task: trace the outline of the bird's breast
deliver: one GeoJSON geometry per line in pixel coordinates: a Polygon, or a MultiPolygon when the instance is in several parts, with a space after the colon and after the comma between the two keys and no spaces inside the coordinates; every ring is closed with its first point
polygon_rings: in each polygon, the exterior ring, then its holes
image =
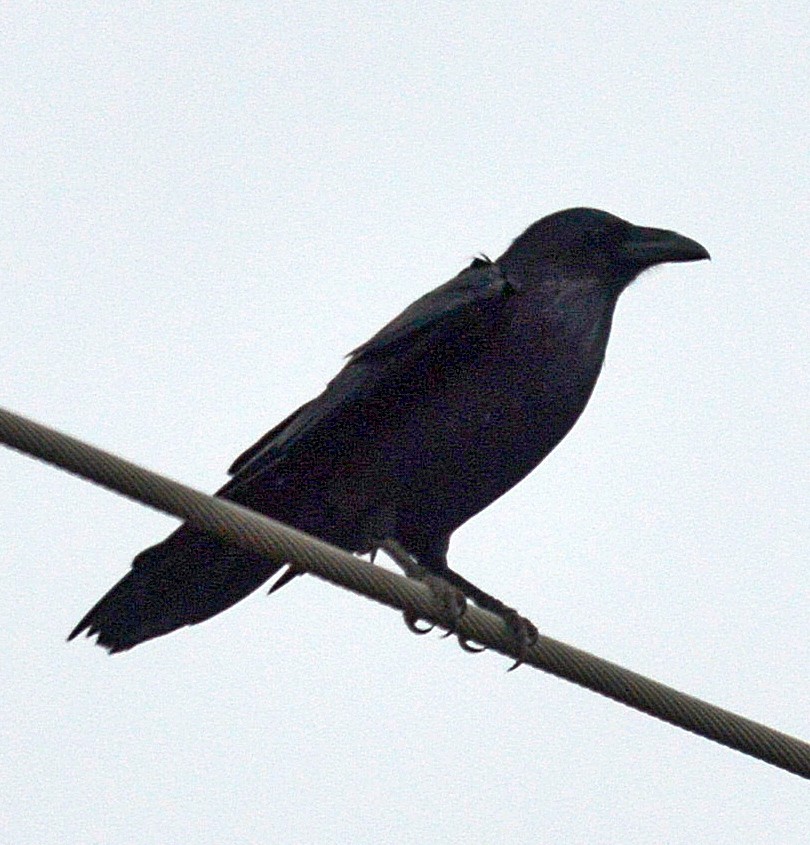
{"type": "Polygon", "coordinates": [[[444,510],[456,527],[500,496],[532,471],[570,430],[586,406],[597,379],[603,360],[610,322],[587,320],[584,315],[554,312],[532,313],[530,307],[506,310],[484,333],[474,326],[466,338],[457,338],[452,347],[430,357],[419,374],[423,385],[391,431],[395,433],[388,453],[401,459],[393,469],[396,479],[407,479],[409,493],[417,492],[423,508],[444,510]]]}

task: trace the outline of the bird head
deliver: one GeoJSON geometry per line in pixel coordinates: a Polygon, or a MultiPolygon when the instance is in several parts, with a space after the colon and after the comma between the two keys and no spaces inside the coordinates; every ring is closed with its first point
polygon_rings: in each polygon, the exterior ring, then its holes
{"type": "Polygon", "coordinates": [[[698,242],[672,231],[638,226],[601,210],[586,208],[573,208],[554,213],[536,222],[514,241],[498,262],[504,270],[522,273],[584,278],[593,279],[599,287],[611,287],[617,294],[643,271],[661,263],[694,261],[711,258],[708,251],[698,242]]]}

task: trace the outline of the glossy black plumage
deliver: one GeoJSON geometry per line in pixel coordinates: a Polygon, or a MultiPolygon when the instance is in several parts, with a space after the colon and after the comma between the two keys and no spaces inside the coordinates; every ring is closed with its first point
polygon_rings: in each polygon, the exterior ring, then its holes
{"type": "MultiPolygon", "coordinates": [[[[701,244],[671,232],[637,227],[602,211],[580,208],[559,212],[535,222],[495,263],[478,258],[455,278],[422,297],[351,354],[347,364],[320,395],[301,407],[235,460],[232,479],[217,493],[354,552],[366,553],[393,539],[428,570],[448,578],[477,603],[495,610],[500,603],[447,568],[446,554],[451,533],[526,476],[563,438],[585,408],[601,368],[617,298],[641,271],[662,262],[699,260],[710,257],[701,244]]],[[[219,613],[266,582],[278,569],[267,561],[183,525],[162,542],[138,554],[129,573],[103,597],[70,634],[98,634],[98,644],[116,652],[219,613]]]]}

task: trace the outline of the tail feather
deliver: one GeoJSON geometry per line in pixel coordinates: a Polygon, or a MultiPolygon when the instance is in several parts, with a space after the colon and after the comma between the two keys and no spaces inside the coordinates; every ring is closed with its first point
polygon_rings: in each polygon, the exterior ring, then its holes
{"type": "Polygon", "coordinates": [[[238,602],[266,582],[280,567],[267,559],[240,549],[187,526],[182,526],[164,541],[141,552],[135,559],[131,571],[112,588],[83,618],[69,636],[69,641],[85,630],[88,636],[98,634],[97,643],[112,653],[127,650],[147,640],[208,619],[238,602]]]}

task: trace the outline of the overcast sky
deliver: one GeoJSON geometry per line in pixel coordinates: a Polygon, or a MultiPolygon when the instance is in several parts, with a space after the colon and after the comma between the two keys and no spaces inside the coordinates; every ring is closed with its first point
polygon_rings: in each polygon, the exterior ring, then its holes
{"type": "MultiPolygon", "coordinates": [[[[642,276],[620,301],[604,371],[588,409],[572,433],[531,477],[457,532],[449,554],[457,570],[530,616],[544,632],[789,733],[810,739],[810,545],[808,199],[808,15],[806,3],[600,4],[542,3],[5,4],[1,20],[0,404],[205,490],[217,489],[232,458],[327,382],[350,351],[416,297],[454,275],[479,251],[496,256],[532,221],[561,207],[592,204],[640,224],[673,228],[707,245],[714,261],[662,267],[642,276]]],[[[807,782],[528,668],[507,675],[505,657],[467,654],[448,639],[411,636],[395,613],[307,577],[269,599],[261,591],[213,620],[112,657],[86,640],[65,644],[65,635],[144,547],[162,538],[176,522],[3,448],[0,452],[0,627],[2,733],[0,799],[8,843],[470,843],[806,843],[810,820],[807,782]]]]}

